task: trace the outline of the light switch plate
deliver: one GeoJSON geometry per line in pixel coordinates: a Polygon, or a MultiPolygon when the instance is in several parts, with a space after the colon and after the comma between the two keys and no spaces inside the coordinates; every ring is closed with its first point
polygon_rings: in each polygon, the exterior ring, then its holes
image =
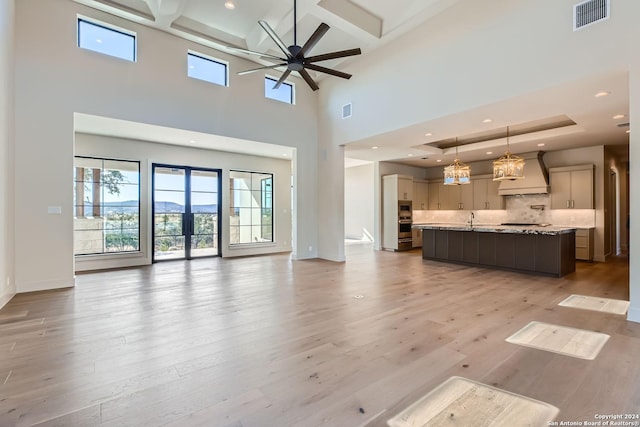
{"type": "Polygon", "coordinates": [[[47,210],[48,214],[56,215],[60,215],[61,213],[61,207],[59,206],[49,206],[47,210]]]}

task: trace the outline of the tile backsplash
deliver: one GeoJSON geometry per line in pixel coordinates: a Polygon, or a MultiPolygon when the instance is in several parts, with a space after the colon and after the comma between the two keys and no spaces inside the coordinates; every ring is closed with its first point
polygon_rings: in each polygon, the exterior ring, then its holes
{"type": "MultiPolygon", "coordinates": [[[[506,210],[474,210],[474,224],[499,224],[508,222],[521,223],[547,223],[560,226],[566,226],[586,228],[595,226],[595,209],[550,209],[550,195],[524,195],[522,196],[505,196],[506,210]]],[[[413,221],[417,223],[468,223],[471,217],[471,211],[467,210],[456,211],[423,210],[425,211],[415,211],[413,221]]]]}

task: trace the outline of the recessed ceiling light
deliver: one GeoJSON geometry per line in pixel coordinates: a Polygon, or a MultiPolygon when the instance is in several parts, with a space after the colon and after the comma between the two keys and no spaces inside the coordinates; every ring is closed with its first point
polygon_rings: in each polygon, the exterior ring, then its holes
{"type": "Polygon", "coordinates": [[[615,120],[621,119],[625,117],[625,115],[623,114],[616,114],[618,115],[614,115],[613,118],[615,120]]]}
{"type": "Polygon", "coordinates": [[[599,92],[598,92],[594,95],[596,98],[608,96],[611,92],[607,91],[601,91],[599,92]]]}
{"type": "Polygon", "coordinates": [[[435,161],[439,162],[442,162],[442,159],[438,159],[435,161]]]}
{"type": "Polygon", "coordinates": [[[491,118],[487,118],[482,121],[484,123],[491,123],[493,120],[491,118]]]}
{"type": "Polygon", "coordinates": [[[188,143],[196,143],[197,141],[192,139],[188,141],[190,142],[188,143]]]}
{"type": "Polygon", "coordinates": [[[376,150],[380,147],[376,146],[373,146],[371,148],[374,150],[376,150]]]}
{"type": "Polygon", "coordinates": [[[101,43],[103,42],[102,39],[96,39],[96,42],[100,44],[101,43]]]}
{"type": "Polygon", "coordinates": [[[487,151],[486,154],[489,155],[493,154],[493,152],[491,151],[487,151]]]}
{"type": "Polygon", "coordinates": [[[408,157],[412,157],[415,155],[410,153],[409,152],[408,157]]]}
{"type": "Polygon", "coordinates": [[[229,0],[224,3],[225,8],[227,8],[229,10],[234,10],[236,6],[234,2],[229,0]]]}
{"type": "Polygon", "coordinates": [[[537,146],[540,147],[545,146],[545,143],[538,143],[537,146]]]}
{"type": "Polygon", "coordinates": [[[426,135],[424,136],[428,136],[427,137],[434,135],[433,134],[429,132],[424,134],[426,135]]]}

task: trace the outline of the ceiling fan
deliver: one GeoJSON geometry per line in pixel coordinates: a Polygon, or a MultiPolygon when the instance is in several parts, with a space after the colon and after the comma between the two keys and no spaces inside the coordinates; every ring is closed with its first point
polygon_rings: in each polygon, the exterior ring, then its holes
{"type": "Polygon", "coordinates": [[[260,20],[259,24],[285,55],[284,57],[237,48],[231,48],[234,50],[245,53],[260,56],[269,61],[277,61],[277,64],[257,68],[239,72],[238,75],[242,75],[265,69],[273,69],[281,67],[287,67],[273,88],[276,89],[285,81],[292,71],[298,72],[306,82],[314,91],[319,89],[318,85],[311,77],[307,71],[308,69],[347,79],[352,78],[349,74],[314,64],[317,62],[362,54],[359,48],[338,51],[314,56],[306,56],[331,27],[322,22],[302,47],[297,44],[297,1],[294,0],[294,28],[293,26],[294,38],[293,45],[287,47],[265,20],[260,20]]]}

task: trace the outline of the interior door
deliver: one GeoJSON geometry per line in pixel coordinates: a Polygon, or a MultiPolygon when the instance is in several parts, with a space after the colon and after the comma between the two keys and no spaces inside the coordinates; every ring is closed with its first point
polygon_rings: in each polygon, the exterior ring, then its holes
{"type": "Polygon", "coordinates": [[[220,195],[220,171],[191,167],[153,164],[153,261],[181,259],[189,259],[208,256],[219,256],[220,225],[219,221],[220,195]]]}

